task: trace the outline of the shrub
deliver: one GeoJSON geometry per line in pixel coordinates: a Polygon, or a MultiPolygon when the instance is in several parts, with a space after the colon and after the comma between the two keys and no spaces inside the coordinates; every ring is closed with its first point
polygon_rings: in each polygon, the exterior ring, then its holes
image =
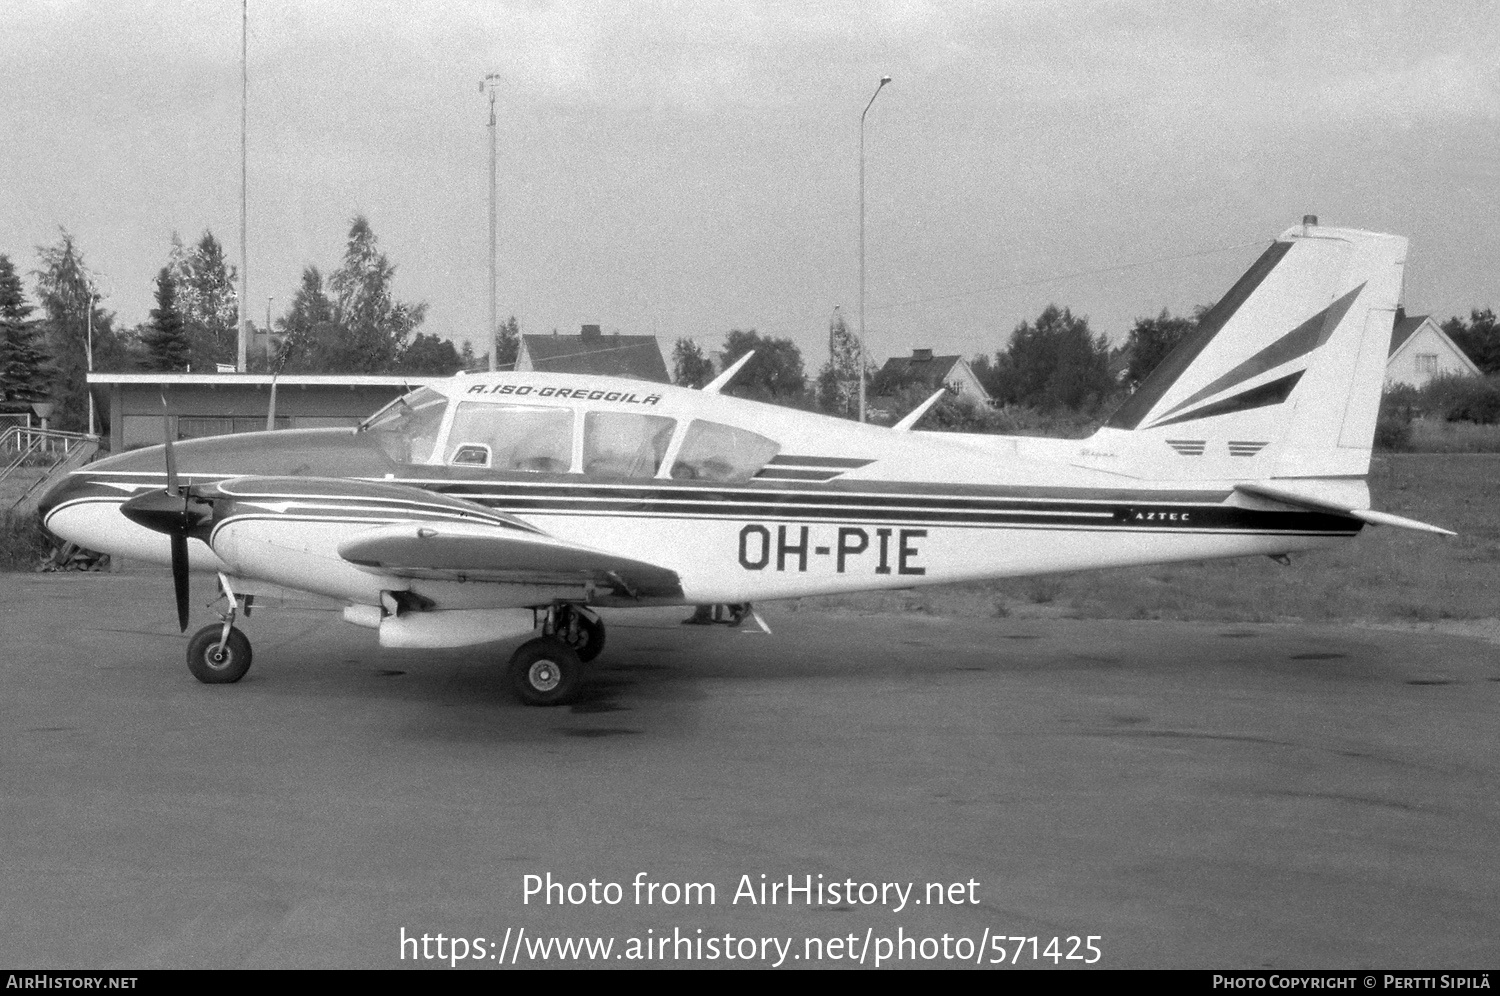
{"type": "Polygon", "coordinates": [[[50,555],[53,547],[51,537],[44,531],[36,515],[18,515],[6,512],[0,520],[0,570],[11,571],[32,569],[50,555]]]}
{"type": "Polygon", "coordinates": [[[1396,452],[1407,450],[1410,446],[1413,433],[1411,409],[1392,408],[1388,410],[1383,407],[1378,419],[1375,431],[1374,446],[1377,450],[1396,452]]]}
{"type": "Polygon", "coordinates": [[[1435,378],[1419,391],[1417,405],[1423,412],[1450,422],[1466,421],[1481,424],[1494,424],[1500,421],[1500,375],[1493,375],[1484,378],[1451,376],[1435,378]]]}
{"type": "Polygon", "coordinates": [[[1464,391],[1457,392],[1445,415],[1448,422],[1470,422],[1483,425],[1489,425],[1500,422],[1500,376],[1481,379],[1470,379],[1464,391]]]}

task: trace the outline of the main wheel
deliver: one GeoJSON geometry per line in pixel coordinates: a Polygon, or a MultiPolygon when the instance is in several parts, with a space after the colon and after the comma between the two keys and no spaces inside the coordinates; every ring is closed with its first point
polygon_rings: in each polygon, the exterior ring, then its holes
{"type": "Polygon", "coordinates": [[[522,644],[512,656],[509,667],[510,679],[518,695],[525,704],[539,706],[554,706],[564,704],[575,696],[581,684],[584,666],[578,655],[565,643],[553,637],[541,637],[522,644]]]}
{"type": "Polygon", "coordinates": [[[238,682],[245,674],[253,663],[250,643],[241,631],[231,627],[227,641],[221,651],[219,647],[223,629],[222,624],[212,624],[197,631],[189,642],[186,655],[189,669],[200,682],[212,684],[238,682]]]}
{"type": "Polygon", "coordinates": [[[577,655],[580,661],[587,663],[597,658],[604,648],[606,635],[603,621],[575,609],[570,609],[558,627],[556,636],[570,647],[577,655]]]}

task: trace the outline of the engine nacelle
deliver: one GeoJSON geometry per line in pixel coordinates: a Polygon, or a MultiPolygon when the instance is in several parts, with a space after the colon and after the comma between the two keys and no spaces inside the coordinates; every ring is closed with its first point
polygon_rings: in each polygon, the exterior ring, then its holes
{"type": "MultiPolygon", "coordinates": [[[[535,617],[531,609],[487,609],[417,612],[384,616],[378,623],[378,641],[380,646],[395,649],[433,649],[462,647],[508,639],[529,634],[535,627],[535,617]]],[[[350,619],[346,610],[345,618],[360,625],[368,625],[367,621],[350,619]]]]}

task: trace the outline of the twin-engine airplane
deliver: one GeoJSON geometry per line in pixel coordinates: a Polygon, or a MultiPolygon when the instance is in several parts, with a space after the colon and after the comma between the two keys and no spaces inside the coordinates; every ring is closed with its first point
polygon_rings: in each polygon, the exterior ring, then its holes
{"type": "Polygon", "coordinates": [[[52,532],[94,550],[173,566],[181,628],[188,624],[188,570],[217,573],[225,610],[188,645],[189,668],[204,683],[236,682],[251,665],[250,643],[233,623],[256,595],[291,589],[342,600],[347,622],[377,630],[381,647],[461,647],[537,634],[515,650],[509,673],[522,700],[541,706],[572,698],[606,636],[596,607],[731,603],[1126,565],[1301,551],[1345,542],[1369,522],[1444,533],[1443,529],[1371,510],[1366,477],[1407,243],[1397,236],[1319,227],[1311,217],[1279,237],[1099,431],[1083,441],[910,431],[925,408],[887,429],[721,395],[735,368],[700,391],[612,378],[532,373],[466,374],[406,394],[354,429],[295,430],[216,437],[123,453],[71,473],[43,501],[44,522],[52,532]]]}

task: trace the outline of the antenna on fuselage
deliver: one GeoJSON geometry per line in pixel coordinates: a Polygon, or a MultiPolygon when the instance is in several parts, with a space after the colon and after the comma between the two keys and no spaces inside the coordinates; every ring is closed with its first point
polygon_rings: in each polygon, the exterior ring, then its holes
{"type": "Polygon", "coordinates": [[[929,409],[933,407],[947,391],[946,387],[938,390],[929,398],[891,427],[893,431],[910,431],[929,409]]]}
{"type": "Polygon", "coordinates": [[[753,350],[746,353],[717,377],[699,390],[706,394],[717,394],[731,382],[734,377],[747,362],[756,354],[753,350]]]}

